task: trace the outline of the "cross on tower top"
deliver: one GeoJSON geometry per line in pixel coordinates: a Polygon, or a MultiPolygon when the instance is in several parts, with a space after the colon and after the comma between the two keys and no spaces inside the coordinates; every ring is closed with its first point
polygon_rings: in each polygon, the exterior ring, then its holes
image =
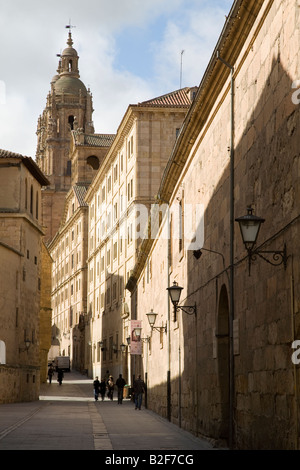
{"type": "Polygon", "coordinates": [[[66,29],[69,29],[69,35],[67,43],[71,48],[73,44],[73,42],[71,34],[71,29],[77,27],[71,24],[71,20],[70,20],[68,25],[65,26],[66,29]]]}

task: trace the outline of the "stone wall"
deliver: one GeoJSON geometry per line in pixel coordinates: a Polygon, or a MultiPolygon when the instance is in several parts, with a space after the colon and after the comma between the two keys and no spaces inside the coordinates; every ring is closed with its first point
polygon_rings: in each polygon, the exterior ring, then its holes
{"type": "MultiPolygon", "coordinates": [[[[186,242],[184,247],[172,236],[169,248],[162,242],[163,234],[155,241],[148,256],[155,277],[148,286],[147,293],[143,286],[146,269],[140,275],[137,288],[138,318],[147,323],[144,313],[153,308],[159,315],[160,325],[170,317],[170,347],[161,346],[158,332],[151,333],[151,354],[142,361],[149,378],[149,406],[165,416],[165,399],[167,387],[167,371],[170,366],[171,386],[171,420],[194,433],[228,441],[232,424],[234,447],[242,449],[298,449],[298,394],[299,373],[291,358],[293,341],[299,333],[299,240],[300,162],[298,129],[300,122],[299,104],[292,99],[293,85],[299,76],[299,18],[299,9],[293,1],[264,2],[234,64],[234,216],[245,215],[247,206],[251,205],[256,215],[266,218],[259,235],[258,246],[261,250],[282,250],[286,243],[288,256],[287,266],[273,266],[257,256],[249,277],[247,255],[236,222],[234,229],[234,258],[233,379],[233,389],[230,385],[229,312],[230,218],[230,73],[227,69],[227,81],[210,83],[209,92],[217,98],[209,101],[206,109],[196,103],[190,118],[198,123],[198,133],[170,198],[170,210],[173,215],[171,235],[179,222],[174,218],[179,204],[201,204],[204,209],[204,232],[197,248],[205,247],[200,258],[196,258],[186,242]],[[166,299],[166,286],[175,279],[183,288],[180,305],[193,305],[196,301],[197,317],[179,311],[174,323],[166,299]],[[230,393],[233,397],[233,418],[230,423],[229,406],[230,393]]],[[[192,123],[182,138],[187,142],[194,138],[196,125],[192,123]]]]}

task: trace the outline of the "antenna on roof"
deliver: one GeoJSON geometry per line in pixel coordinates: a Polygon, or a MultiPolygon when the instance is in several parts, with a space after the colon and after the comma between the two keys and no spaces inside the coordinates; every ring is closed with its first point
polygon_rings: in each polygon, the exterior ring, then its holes
{"type": "Polygon", "coordinates": [[[183,49],[181,52],[181,58],[180,73],[180,90],[182,87],[182,59],[184,51],[183,49]]]}

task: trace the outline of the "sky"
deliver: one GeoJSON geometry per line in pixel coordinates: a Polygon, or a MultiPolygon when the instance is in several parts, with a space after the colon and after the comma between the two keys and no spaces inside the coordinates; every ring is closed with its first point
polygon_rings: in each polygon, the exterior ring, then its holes
{"type": "Polygon", "coordinates": [[[53,0],[49,2],[38,0],[0,0],[0,148],[35,158],[37,120],[45,107],[52,77],[57,73],[58,55],[65,48],[69,30],[66,25],[72,24],[73,46],[78,52],[80,78],[93,94],[93,120],[96,133],[115,133],[129,105],[150,99],[186,87],[199,85],[203,76],[234,0],[53,0]]]}

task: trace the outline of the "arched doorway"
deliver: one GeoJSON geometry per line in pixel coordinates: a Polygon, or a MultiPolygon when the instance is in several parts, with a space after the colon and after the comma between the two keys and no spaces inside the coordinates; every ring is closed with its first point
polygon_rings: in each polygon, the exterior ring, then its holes
{"type": "Polygon", "coordinates": [[[220,418],[219,437],[223,439],[228,439],[229,435],[229,392],[230,380],[229,357],[230,359],[229,350],[229,305],[227,289],[224,283],[221,288],[219,299],[218,309],[217,328],[216,332],[217,340],[218,375],[220,395],[220,406],[221,414],[220,418]]]}

